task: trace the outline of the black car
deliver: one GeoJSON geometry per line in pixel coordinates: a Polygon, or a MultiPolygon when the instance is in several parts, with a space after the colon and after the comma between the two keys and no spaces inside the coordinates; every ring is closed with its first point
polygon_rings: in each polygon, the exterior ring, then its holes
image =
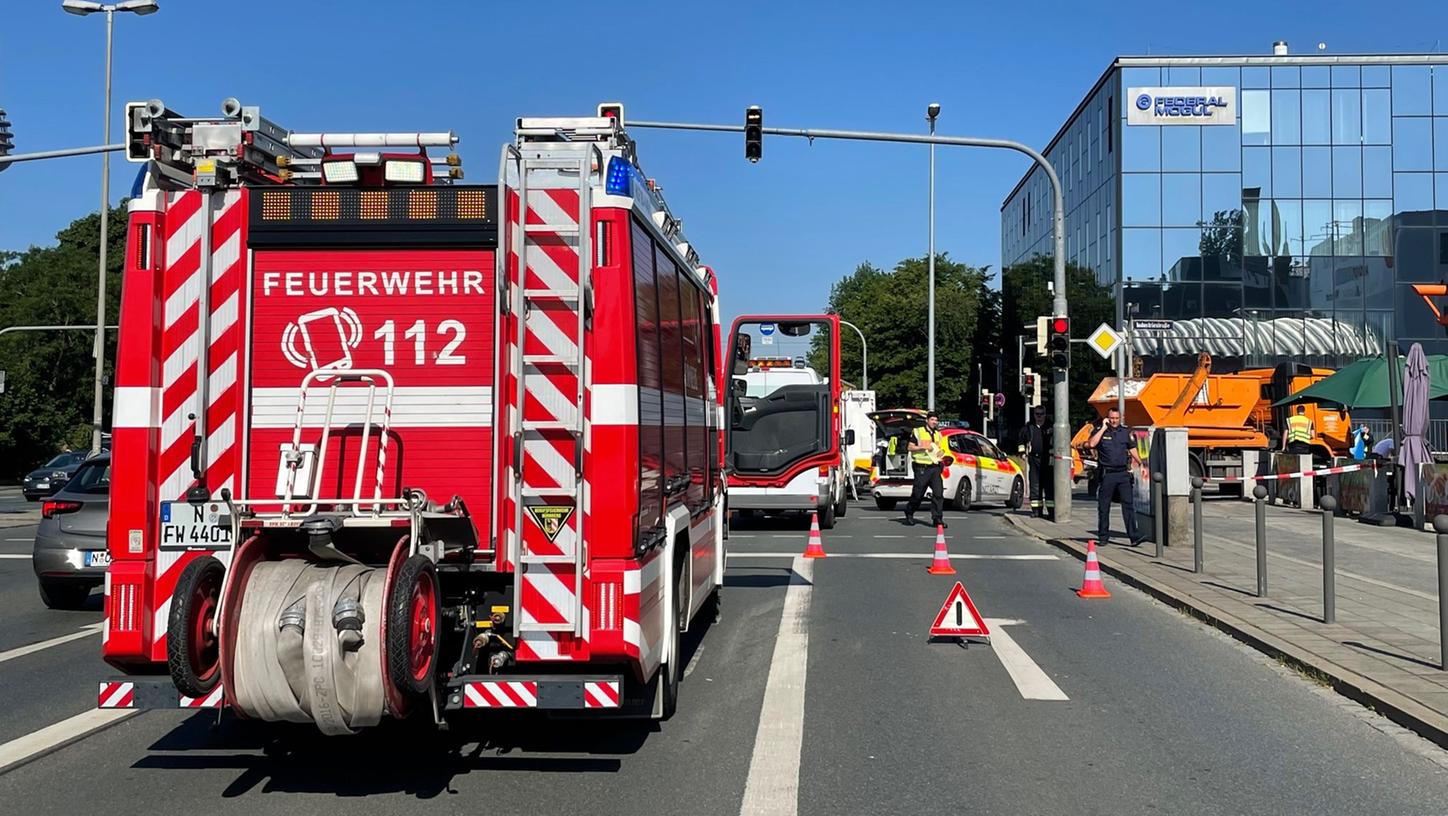
{"type": "Polygon", "coordinates": [[[22,493],[28,501],[36,501],[55,494],[69,481],[81,463],[85,461],[90,455],[88,451],[67,451],[57,455],[44,465],[32,471],[25,476],[22,483],[22,493]]]}

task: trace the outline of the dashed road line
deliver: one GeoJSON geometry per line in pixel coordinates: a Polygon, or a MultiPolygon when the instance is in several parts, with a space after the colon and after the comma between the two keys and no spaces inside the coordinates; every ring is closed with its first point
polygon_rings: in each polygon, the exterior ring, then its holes
{"type": "Polygon", "coordinates": [[[992,649],[1016,686],[1023,699],[1032,700],[1065,701],[1070,699],[1011,637],[1006,630],[1007,626],[1020,624],[1024,621],[1012,619],[986,618],[985,621],[991,632],[990,641],[992,649]]]}
{"type": "MultiPolygon", "coordinates": [[[[1060,560],[1057,554],[1005,554],[951,553],[951,559],[974,560],[1039,561],[1049,561],[1060,560]]],[[[933,552],[908,553],[902,552],[882,552],[860,553],[837,552],[828,554],[829,558],[912,559],[928,560],[933,558],[933,552]]],[[[731,559],[736,557],[779,558],[791,558],[798,557],[799,553],[769,551],[765,552],[740,551],[736,550],[728,552],[727,557],[731,559]]]]}
{"type": "Polygon", "coordinates": [[[34,554],[28,553],[0,553],[0,560],[31,560],[34,554]]]}
{"type": "Polygon", "coordinates": [[[0,745],[0,771],[6,770],[18,764],[38,757],[139,713],[140,709],[105,709],[95,708],[81,713],[0,745]]]}

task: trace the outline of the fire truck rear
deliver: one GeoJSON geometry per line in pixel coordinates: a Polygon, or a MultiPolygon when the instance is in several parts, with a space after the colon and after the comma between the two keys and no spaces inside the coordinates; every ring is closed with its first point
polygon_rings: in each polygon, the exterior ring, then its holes
{"type": "Polygon", "coordinates": [[[518,119],[515,143],[503,147],[498,185],[463,185],[457,157],[452,133],[294,133],[229,99],[218,118],[182,118],[156,100],[128,105],[128,153],[147,166],[130,210],[115,405],[104,659],[127,674],[100,683],[101,707],[230,707],[250,719],[310,722],[335,735],[417,711],[433,718],[483,708],[585,709],[668,718],[675,706],[682,671],[679,636],[717,595],[724,570],[717,289],[653,182],[642,176],[618,106],[601,106],[598,117],[518,119]],[[170,680],[145,678],[164,664],[170,680]]]}

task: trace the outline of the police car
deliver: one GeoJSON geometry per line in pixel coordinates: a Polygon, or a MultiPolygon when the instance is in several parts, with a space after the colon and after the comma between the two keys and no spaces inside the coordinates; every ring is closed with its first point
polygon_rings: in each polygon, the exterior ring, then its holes
{"type": "MultiPolygon", "coordinates": [[[[975,431],[942,426],[940,432],[946,440],[952,460],[943,471],[944,501],[952,508],[963,511],[976,503],[1000,503],[1017,510],[1023,503],[1025,486],[1022,469],[993,442],[975,431]]],[[[894,409],[870,413],[879,430],[875,466],[872,470],[872,494],[879,510],[894,510],[901,501],[908,501],[913,485],[913,468],[908,445],[914,429],[925,425],[926,412],[918,409],[894,409]]]]}

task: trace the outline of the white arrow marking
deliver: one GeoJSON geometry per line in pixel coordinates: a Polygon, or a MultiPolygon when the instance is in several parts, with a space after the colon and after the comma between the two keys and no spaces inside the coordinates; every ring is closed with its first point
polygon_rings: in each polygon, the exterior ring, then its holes
{"type": "Polygon", "coordinates": [[[1012,619],[986,618],[986,622],[991,631],[990,642],[993,650],[1013,681],[1022,697],[1029,700],[1069,700],[1068,696],[1062,691],[1008,634],[1005,627],[1022,624],[1021,620],[1012,619]]]}

